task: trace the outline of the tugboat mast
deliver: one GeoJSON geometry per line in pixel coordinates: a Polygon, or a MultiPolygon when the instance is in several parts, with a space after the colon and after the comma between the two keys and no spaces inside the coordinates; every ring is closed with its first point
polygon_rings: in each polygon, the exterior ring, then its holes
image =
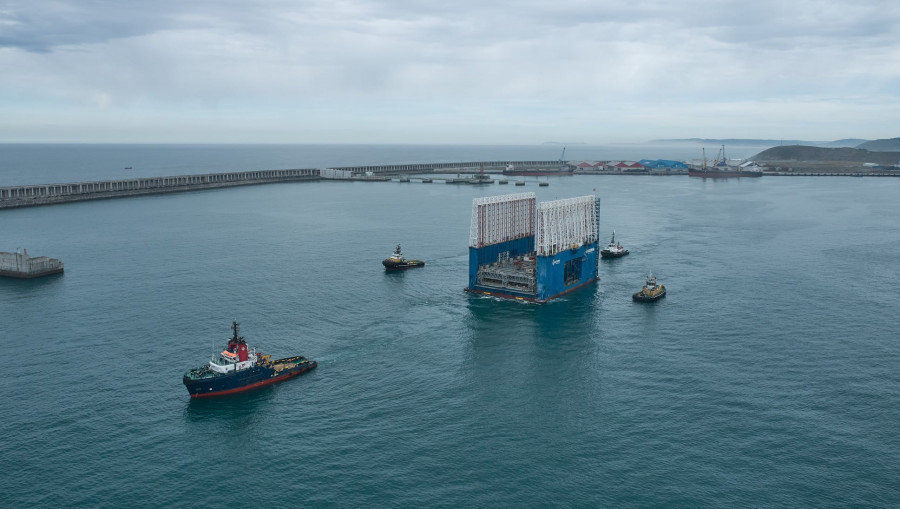
{"type": "Polygon", "coordinates": [[[239,331],[239,323],[234,320],[231,328],[233,329],[233,337],[231,338],[232,342],[237,343],[238,343],[242,342],[244,338],[242,336],[238,337],[239,331]]]}

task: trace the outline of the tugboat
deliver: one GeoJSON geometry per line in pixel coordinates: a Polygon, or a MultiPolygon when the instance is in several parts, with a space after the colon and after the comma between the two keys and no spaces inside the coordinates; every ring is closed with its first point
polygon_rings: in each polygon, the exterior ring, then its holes
{"type": "Polygon", "coordinates": [[[618,258],[629,254],[629,251],[623,247],[615,241],[615,232],[613,232],[612,237],[608,246],[600,251],[601,258],[618,258]]]}
{"type": "Polygon", "coordinates": [[[666,289],[664,285],[658,285],[656,277],[649,273],[645,284],[639,292],[633,294],[633,300],[641,302],[652,302],[664,297],[666,294],[666,289]]]}
{"type": "Polygon", "coordinates": [[[393,254],[388,258],[382,261],[386,271],[401,270],[412,268],[421,267],[425,266],[425,262],[420,260],[406,260],[401,253],[401,246],[398,244],[393,254]]]}
{"type": "Polygon", "coordinates": [[[214,353],[208,364],[191,370],[184,374],[183,382],[192,398],[207,397],[236,393],[279,382],[295,377],[317,367],[317,363],[302,356],[296,356],[270,361],[270,355],[264,355],[249,348],[243,337],[239,335],[239,323],[232,321],[233,334],[224,350],[218,354],[214,353]]]}

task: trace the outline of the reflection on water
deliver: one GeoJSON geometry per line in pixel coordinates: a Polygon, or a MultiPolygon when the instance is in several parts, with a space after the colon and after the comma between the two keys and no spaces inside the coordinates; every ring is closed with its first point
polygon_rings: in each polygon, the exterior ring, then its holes
{"type": "Polygon", "coordinates": [[[189,398],[186,404],[184,412],[185,420],[189,422],[218,421],[237,422],[250,419],[275,399],[276,386],[269,385],[241,393],[205,398],[189,398]]]}
{"type": "Polygon", "coordinates": [[[50,288],[60,285],[64,279],[65,273],[63,272],[30,279],[25,279],[9,277],[0,277],[0,291],[8,290],[10,291],[27,292],[31,293],[36,292],[42,292],[46,291],[50,288]]]}

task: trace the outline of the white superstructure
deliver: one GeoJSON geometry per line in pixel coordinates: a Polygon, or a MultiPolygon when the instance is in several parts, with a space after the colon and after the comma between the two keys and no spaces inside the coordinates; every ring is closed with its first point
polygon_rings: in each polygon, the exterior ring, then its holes
{"type": "Polygon", "coordinates": [[[535,193],[529,192],[477,198],[473,199],[473,208],[470,229],[470,247],[478,248],[524,237],[533,236],[535,232],[535,208],[536,198],[535,193]]]}
{"type": "Polygon", "coordinates": [[[538,203],[535,247],[537,254],[541,256],[552,256],[564,250],[576,248],[588,243],[599,241],[599,232],[596,201],[595,196],[584,196],[538,203]]]}

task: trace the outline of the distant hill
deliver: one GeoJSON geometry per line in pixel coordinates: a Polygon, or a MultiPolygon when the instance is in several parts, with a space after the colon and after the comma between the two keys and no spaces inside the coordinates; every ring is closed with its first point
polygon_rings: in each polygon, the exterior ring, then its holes
{"type": "Polygon", "coordinates": [[[685,143],[712,145],[741,146],[793,146],[798,145],[820,147],[857,147],[858,145],[868,141],[863,139],[846,139],[831,141],[782,140],[762,139],[714,139],[690,138],[688,139],[672,139],[654,140],[654,142],[685,143]]]}
{"type": "Polygon", "coordinates": [[[864,142],[856,146],[856,148],[876,152],[900,152],[900,138],[894,138],[890,139],[882,139],[864,142]]]}
{"type": "Polygon", "coordinates": [[[842,139],[829,142],[824,142],[819,146],[830,147],[842,147],[859,148],[858,146],[863,143],[867,142],[870,140],[860,139],[842,139]]]}
{"type": "Polygon", "coordinates": [[[664,139],[652,140],[652,143],[685,143],[710,145],[743,146],[773,146],[785,144],[796,145],[800,144],[807,145],[819,145],[819,142],[812,142],[800,140],[777,140],[755,139],[714,139],[692,138],[686,139],[664,139]]]}
{"type": "Polygon", "coordinates": [[[763,162],[835,162],[856,163],[860,164],[869,163],[884,165],[892,165],[900,161],[900,152],[875,152],[867,150],[854,148],[833,148],[798,145],[779,146],[768,149],[752,157],[752,161],[763,162]]]}

